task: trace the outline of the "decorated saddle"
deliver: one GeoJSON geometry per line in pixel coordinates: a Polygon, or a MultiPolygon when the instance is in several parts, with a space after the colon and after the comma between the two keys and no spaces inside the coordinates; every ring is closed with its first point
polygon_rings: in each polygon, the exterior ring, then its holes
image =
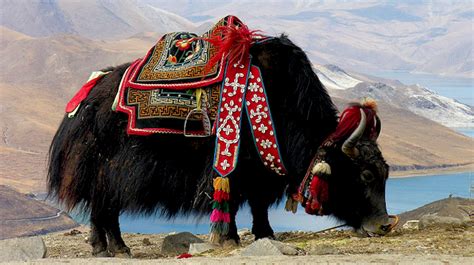
{"type": "MultiPolygon", "coordinates": [[[[230,218],[228,201],[230,192],[228,175],[234,170],[237,164],[242,119],[245,111],[249,123],[257,150],[263,163],[267,168],[280,175],[285,175],[286,171],[279,151],[276,132],[272,120],[262,74],[259,68],[251,63],[250,46],[270,39],[251,30],[235,16],[227,16],[221,20],[202,36],[186,32],[178,32],[166,34],[152,47],[144,57],[136,60],[129,66],[122,77],[112,110],[128,114],[127,134],[147,136],[154,133],[179,134],[190,137],[204,137],[215,135],[216,141],[213,168],[218,175],[214,180],[214,197],[211,232],[213,236],[227,233],[230,218]]],[[[79,107],[81,102],[98,81],[107,73],[102,73],[89,80],[69,103],[66,110],[72,117],[79,107]]]]}

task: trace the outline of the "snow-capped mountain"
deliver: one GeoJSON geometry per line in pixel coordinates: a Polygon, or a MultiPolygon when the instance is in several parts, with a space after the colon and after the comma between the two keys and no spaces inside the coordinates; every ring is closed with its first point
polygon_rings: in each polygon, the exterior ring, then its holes
{"type": "Polygon", "coordinates": [[[383,102],[391,104],[400,108],[407,109],[419,115],[442,124],[448,127],[474,127],[474,111],[473,107],[463,104],[453,99],[438,94],[430,89],[417,85],[405,85],[395,81],[384,83],[369,77],[358,74],[351,74],[336,66],[332,65],[315,65],[315,69],[322,83],[329,89],[330,93],[340,97],[352,100],[365,96],[369,96],[383,102]]]}
{"type": "Polygon", "coordinates": [[[324,67],[320,67],[316,69],[319,78],[324,84],[327,88],[342,90],[353,87],[362,82],[362,81],[355,78],[351,76],[338,66],[332,65],[327,65],[324,67]]]}

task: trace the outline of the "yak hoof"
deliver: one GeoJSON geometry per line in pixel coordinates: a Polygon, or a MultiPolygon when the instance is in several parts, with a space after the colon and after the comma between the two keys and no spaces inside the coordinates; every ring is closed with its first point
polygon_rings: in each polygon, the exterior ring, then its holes
{"type": "Polygon", "coordinates": [[[129,247],[124,246],[119,249],[117,249],[109,250],[109,254],[110,253],[112,257],[125,258],[132,258],[132,255],[129,247]]]}
{"type": "Polygon", "coordinates": [[[114,257],[121,258],[132,258],[131,252],[130,251],[128,252],[116,252],[114,253],[114,257]]]}
{"type": "Polygon", "coordinates": [[[108,251],[104,250],[103,251],[99,251],[99,252],[92,253],[94,257],[111,257],[111,255],[108,251]]]}

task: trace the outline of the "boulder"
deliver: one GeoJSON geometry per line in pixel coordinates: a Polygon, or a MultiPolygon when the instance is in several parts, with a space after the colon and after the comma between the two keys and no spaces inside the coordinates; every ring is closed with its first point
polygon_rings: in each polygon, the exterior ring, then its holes
{"type": "Polygon", "coordinates": [[[294,247],[290,245],[277,241],[266,238],[263,239],[260,239],[254,242],[250,245],[243,249],[240,253],[240,255],[245,256],[272,256],[293,255],[298,255],[298,250],[294,247]]]}
{"type": "Polygon", "coordinates": [[[203,243],[204,241],[191,233],[187,232],[178,233],[166,236],[163,241],[160,253],[166,256],[175,256],[183,253],[187,253],[189,249],[191,243],[203,243]]]}
{"type": "Polygon", "coordinates": [[[408,230],[415,230],[419,229],[419,220],[409,220],[404,224],[403,224],[402,228],[408,230]]]}
{"type": "Polygon", "coordinates": [[[208,243],[191,243],[189,247],[189,249],[188,253],[194,255],[199,254],[212,249],[215,249],[215,245],[208,243]]]}
{"type": "Polygon", "coordinates": [[[10,239],[0,240],[0,263],[6,262],[19,261],[25,261],[44,258],[46,254],[46,247],[41,237],[27,237],[25,238],[16,238],[10,239]]]}
{"type": "Polygon", "coordinates": [[[421,229],[436,225],[451,225],[458,226],[463,224],[463,220],[459,219],[460,218],[445,216],[439,216],[435,214],[429,214],[421,217],[419,223],[419,228],[421,229]]]}

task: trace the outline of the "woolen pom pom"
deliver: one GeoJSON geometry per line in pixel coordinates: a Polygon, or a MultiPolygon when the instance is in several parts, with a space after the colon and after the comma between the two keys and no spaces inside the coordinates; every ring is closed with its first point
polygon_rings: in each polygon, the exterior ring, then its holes
{"type": "Polygon", "coordinates": [[[318,162],[312,169],[312,174],[315,175],[330,175],[331,173],[331,169],[329,164],[324,161],[320,161],[322,162],[318,162]]]}

